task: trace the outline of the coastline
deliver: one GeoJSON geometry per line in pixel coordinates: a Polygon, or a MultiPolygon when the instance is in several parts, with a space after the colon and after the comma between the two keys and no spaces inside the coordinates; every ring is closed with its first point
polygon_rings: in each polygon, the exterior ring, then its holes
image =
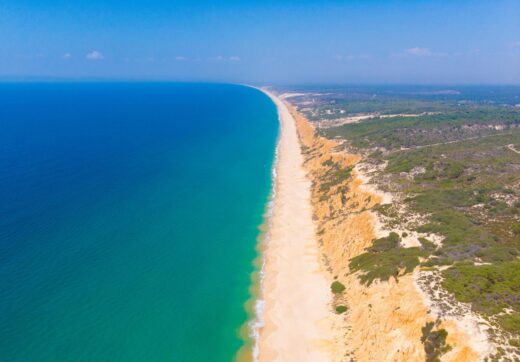
{"type": "MultiPolygon", "coordinates": [[[[315,133],[313,125],[287,103],[283,94],[278,97],[263,89],[257,89],[268,95],[277,108],[280,127],[272,173],[272,189],[258,242],[258,253],[248,309],[250,316],[247,326],[246,346],[237,360],[241,362],[290,361],[326,361],[353,358],[361,360],[425,360],[424,347],[420,339],[421,328],[429,321],[439,320],[416,282],[420,271],[400,276],[399,281],[375,282],[370,286],[361,285],[356,274],[349,273],[348,262],[370,245],[375,238],[385,236],[388,232],[372,209],[375,205],[394,203],[392,194],[384,193],[371,183],[360,156],[341,151],[335,141],[325,139],[315,133]],[[322,186],[329,167],[330,160],[346,169],[352,166],[352,176],[323,194],[322,186]],[[330,286],[333,278],[345,284],[346,290],[342,295],[331,295],[330,286]],[[348,309],[344,314],[333,313],[336,305],[346,305],[348,309]],[[340,189],[346,187],[346,198],[342,199],[340,189]],[[379,348],[374,349],[374,340],[379,348]]],[[[474,328],[463,328],[459,321],[446,320],[440,325],[449,332],[447,340],[452,349],[443,357],[446,361],[475,360],[489,352],[478,346],[474,333],[479,331],[474,328]]],[[[403,240],[407,246],[414,246],[413,240],[403,240]]]]}
{"type": "Polygon", "coordinates": [[[318,361],[330,359],[330,347],[333,337],[333,330],[330,318],[330,290],[326,271],[320,267],[318,244],[315,237],[315,226],[312,218],[311,183],[303,166],[304,159],[302,154],[295,121],[283,101],[264,89],[258,89],[267,95],[277,107],[280,129],[275,162],[273,166],[273,187],[270,212],[265,221],[269,226],[264,237],[263,243],[262,264],[259,281],[260,285],[259,295],[255,303],[256,314],[250,325],[254,335],[253,361],[318,361]]]}

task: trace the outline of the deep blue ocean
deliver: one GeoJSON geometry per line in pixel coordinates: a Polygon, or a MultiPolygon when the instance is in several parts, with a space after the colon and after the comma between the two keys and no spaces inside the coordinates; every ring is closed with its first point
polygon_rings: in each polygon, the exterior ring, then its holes
{"type": "Polygon", "coordinates": [[[144,361],[207,362],[230,361],[242,343],[237,331],[248,318],[243,305],[248,298],[256,242],[271,187],[271,173],[278,127],[276,108],[264,93],[237,85],[148,83],[0,83],[0,361],[144,361]]]}

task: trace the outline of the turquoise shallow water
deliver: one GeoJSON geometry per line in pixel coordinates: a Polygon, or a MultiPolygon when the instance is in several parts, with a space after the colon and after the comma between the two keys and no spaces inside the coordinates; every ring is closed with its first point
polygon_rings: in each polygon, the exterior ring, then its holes
{"type": "Polygon", "coordinates": [[[258,90],[232,85],[145,83],[0,84],[0,275],[0,356],[3,361],[230,361],[242,343],[236,334],[247,317],[243,305],[247,298],[258,229],[270,190],[271,172],[278,126],[275,106],[258,90]]]}

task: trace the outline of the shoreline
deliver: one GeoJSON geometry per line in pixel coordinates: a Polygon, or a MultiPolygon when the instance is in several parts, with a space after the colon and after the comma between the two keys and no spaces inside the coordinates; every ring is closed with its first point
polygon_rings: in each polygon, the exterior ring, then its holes
{"type": "Polygon", "coordinates": [[[333,337],[330,316],[330,296],[329,283],[326,272],[320,266],[318,245],[315,235],[315,226],[312,218],[311,183],[303,166],[303,157],[295,121],[283,101],[264,89],[258,89],[270,97],[277,108],[280,129],[273,172],[273,187],[270,212],[265,219],[269,226],[262,242],[263,249],[259,283],[259,295],[255,302],[256,316],[250,323],[254,346],[252,352],[254,361],[314,361],[329,360],[329,347],[333,337]]]}
{"type": "Polygon", "coordinates": [[[273,217],[273,212],[276,200],[277,167],[279,151],[279,140],[280,136],[278,136],[273,163],[271,175],[271,192],[266,207],[266,211],[264,215],[264,221],[261,227],[262,232],[258,239],[257,248],[258,253],[257,260],[257,270],[254,272],[259,276],[253,280],[251,298],[252,305],[251,316],[247,323],[251,345],[249,350],[250,360],[254,362],[258,362],[260,351],[259,345],[260,333],[265,324],[263,314],[265,303],[263,296],[263,283],[265,276],[265,254],[270,238],[270,231],[272,227],[273,217]]]}
{"type": "MultiPolygon", "coordinates": [[[[273,216],[273,211],[276,199],[277,168],[279,156],[279,148],[281,132],[281,127],[278,115],[279,128],[271,170],[271,190],[266,203],[263,218],[263,222],[258,227],[260,232],[257,238],[255,249],[256,249],[257,255],[253,261],[254,270],[251,274],[250,296],[244,305],[248,317],[239,330],[239,335],[244,344],[236,352],[234,360],[237,362],[259,362],[259,346],[260,330],[264,325],[263,312],[265,302],[263,298],[263,287],[265,260],[265,252],[269,243],[270,233],[273,216]]],[[[272,98],[261,88],[244,84],[239,84],[257,90],[265,94],[272,100],[272,98]]]]}
{"type": "MultiPolygon", "coordinates": [[[[420,339],[420,331],[427,321],[438,320],[419,290],[416,280],[419,271],[399,277],[400,281],[375,282],[370,286],[361,285],[356,275],[348,273],[348,261],[369,246],[374,238],[386,235],[387,231],[372,209],[375,205],[393,203],[393,195],[379,190],[361,168],[363,164],[360,156],[336,151],[336,142],[323,139],[315,134],[312,125],[286,103],[283,94],[279,98],[263,89],[258,89],[270,97],[277,108],[280,128],[273,165],[272,191],[266,209],[262,233],[258,243],[258,278],[253,279],[250,307],[251,317],[248,321],[249,342],[248,357],[239,361],[318,361],[341,360],[345,357],[360,359],[386,360],[390,358],[401,360],[424,360],[424,347],[420,339]],[[321,188],[323,172],[327,173],[327,160],[333,160],[344,167],[352,167],[353,177],[337,187],[348,185],[346,199],[340,201],[337,190],[327,197],[332,199],[323,201],[321,188]],[[332,275],[346,286],[346,292],[340,296],[330,294],[332,275]],[[333,314],[334,305],[347,304],[348,310],[342,315],[333,314]],[[368,334],[378,343],[377,351],[364,337],[368,334]],[[343,217],[334,221],[337,211],[338,207],[343,210],[343,217]],[[382,304],[385,295],[391,298],[382,304]]],[[[448,330],[448,342],[453,348],[443,357],[447,360],[473,360],[483,353],[469,343],[468,339],[475,340],[468,330],[455,321],[445,320],[440,325],[448,330]]],[[[407,247],[416,245],[406,242],[407,247]]]]}

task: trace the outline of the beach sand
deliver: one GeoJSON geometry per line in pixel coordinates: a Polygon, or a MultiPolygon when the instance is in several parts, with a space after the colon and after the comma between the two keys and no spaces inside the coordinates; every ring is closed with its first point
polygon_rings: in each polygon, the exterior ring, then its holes
{"type": "Polygon", "coordinates": [[[271,93],[265,92],[277,106],[281,125],[276,170],[275,196],[268,242],[265,250],[263,271],[264,277],[261,287],[261,297],[265,303],[262,315],[263,325],[259,332],[258,346],[259,350],[258,360],[262,362],[269,361],[297,362],[310,361],[331,361],[330,348],[333,338],[330,305],[331,294],[326,271],[320,268],[319,251],[315,235],[315,226],[312,219],[311,184],[303,167],[303,157],[295,121],[284,103],[271,93]]]}

